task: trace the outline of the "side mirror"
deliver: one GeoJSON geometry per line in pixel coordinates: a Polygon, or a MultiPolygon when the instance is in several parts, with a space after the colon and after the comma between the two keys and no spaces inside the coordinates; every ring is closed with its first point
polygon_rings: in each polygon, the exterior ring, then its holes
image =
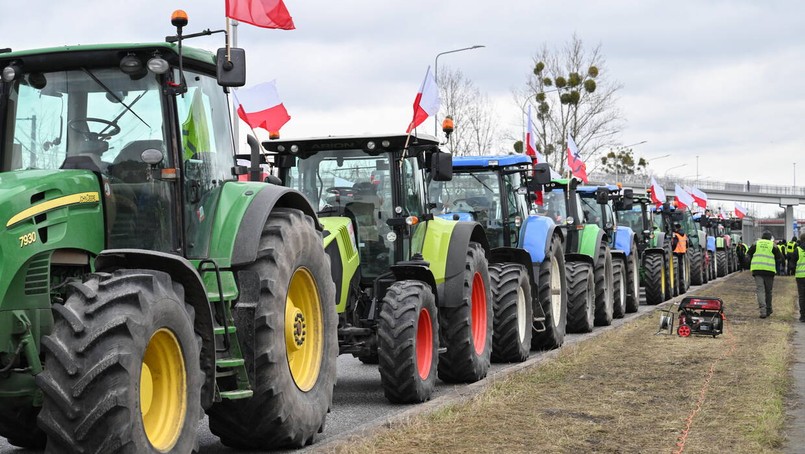
{"type": "Polygon", "coordinates": [[[622,197],[616,204],[616,209],[620,211],[627,211],[632,210],[634,204],[633,193],[633,189],[623,189],[622,193],[622,197]]]}
{"type": "Polygon", "coordinates": [[[246,81],[246,73],[245,50],[241,48],[229,48],[229,58],[227,58],[227,48],[219,48],[217,51],[217,81],[220,86],[229,87],[241,87],[245,85],[246,81]]]}
{"type": "Polygon", "coordinates": [[[276,156],[275,160],[277,167],[282,168],[291,168],[296,166],[296,157],[291,155],[285,154],[281,154],[276,156]]]}
{"type": "Polygon", "coordinates": [[[609,200],[609,190],[604,187],[599,187],[596,191],[595,196],[596,204],[603,205],[608,204],[609,200]]]}
{"type": "Polygon", "coordinates": [[[532,179],[539,185],[543,185],[547,184],[551,182],[551,171],[549,163],[539,163],[534,166],[533,176],[532,179]]]}
{"type": "Polygon", "coordinates": [[[451,181],[453,173],[452,164],[452,154],[445,152],[433,152],[431,155],[431,176],[433,181],[451,181]]]}

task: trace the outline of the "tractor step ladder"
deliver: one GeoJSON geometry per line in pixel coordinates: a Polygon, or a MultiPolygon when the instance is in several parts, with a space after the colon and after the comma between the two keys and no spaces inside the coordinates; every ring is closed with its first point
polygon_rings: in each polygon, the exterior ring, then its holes
{"type": "Polygon", "coordinates": [[[534,314],[533,321],[532,325],[534,332],[541,333],[547,331],[546,320],[546,315],[542,306],[538,299],[537,299],[533,305],[536,309],[534,314]]]}
{"type": "Polygon", "coordinates": [[[223,289],[220,270],[216,262],[212,260],[202,260],[199,264],[198,270],[203,279],[204,273],[214,273],[216,278],[214,282],[214,288],[208,292],[209,301],[213,304],[213,331],[215,339],[216,352],[216,379],[227,377],[234,377],[235,389],[220,390],[220,381],[216,380],[216,391],[221,398],[231,400],[248,398],[254,395],[250,385],[244,359],[241,350],[236,328],[232,314],[230,301],[225,299],[223,289]]]}

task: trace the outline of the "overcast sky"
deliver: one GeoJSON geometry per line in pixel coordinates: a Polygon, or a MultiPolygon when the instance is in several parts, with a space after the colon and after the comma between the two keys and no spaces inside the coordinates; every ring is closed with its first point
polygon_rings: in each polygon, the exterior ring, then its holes
{"type": "MultiPolygon", "coordinates": [[[[619,142],[626,145],[647,140],[633,151],[649,159],[655,174],[695,178],[697,158],[700,178],[768,184],[793,185],[795,161],[805,171],[805,138],[803,134],[805,55],[805,3],[797,1],[646,1],[610,0],[606,1],[464,0],[414,0],[400,1],[364,0],[285,0],[297,27],[294,31],[267,30],[243,24],[239,28],[239,45],[247,50],[248,86],[276,78],[279,94],[293,119],[281,130],[284,138],[316,135],[403,132],[412,115],[412,102],[426,70],[439,52],[479,44],[486,48],[440,56],[439,67],[459,69],[491,98],[500,119],[500,129],[518,135],[522,118],[511,91],[523,87],[539,48],[563,46],[575,32],[589,48],[601,43],[608,76],[622,84],[617,103],[627,122],[619,142]]],[[[224,26],[224,0],[59,0],[28,0],[23,8],[9,8],[0,17],[3,40],[0,46],[18,49],[67,44],[161,40],[172,31],[168,20],[172,9],[185,8],[191,20],[185,33],[224,26]]],[[[221,46],[222,37],[196,39],[193,45],[210,49],[221,46]]],[[[800,171],[796,183],[805,184],[805,172],[800,171]]],[[[509,151],[511,144],[504,144],[499,152],[509,151]]]]}

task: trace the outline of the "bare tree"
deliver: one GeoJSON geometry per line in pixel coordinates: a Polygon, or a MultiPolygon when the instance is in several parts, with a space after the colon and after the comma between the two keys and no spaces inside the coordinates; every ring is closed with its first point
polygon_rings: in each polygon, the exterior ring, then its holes
{"type": "Polygon", "coordinates": [[[610,151],[600,159],[601,167],[602,172],[613,174],[645,174],[648,165],[648,161],[641,157],[636,159],[634,154],[632,148],[619,147],[610,151]]]}
{"type": "Polygon", "coordinates": [[[552,52],[546,44],[535,58],[533,72],[529,77],[523,95],[536,102],[537,108],[533,119],[537,127],[537,147],[560,172],[564,171],[566,162],[567,134],[572,136],[586,162],[592,162],[603,150],[612,148],[616,143],[615,139],[622,129],[622,117],[616,106],[615,94],[622,86],[608,79],[605,72],[605,61],[599,45],[589,51],[585,49],[580,38],[574,34],[571,40],[561,49],[552,52]]]}
{"type": "Polygon", "coordinates": [[[439,87],[441,100],[441,113],[440,120],[449,115],[453,119],[455,128],[446,146],[447,150],[456,155],[468,155],[495,154],[499,151],[493,149],[497,142],[497,124],[494,120],[495,116],[494,108],[487,95],[481,93],[472,81],[464,76],[460,70],[454,70],[447,68],[439,71],[437,83],[439,87]]]}

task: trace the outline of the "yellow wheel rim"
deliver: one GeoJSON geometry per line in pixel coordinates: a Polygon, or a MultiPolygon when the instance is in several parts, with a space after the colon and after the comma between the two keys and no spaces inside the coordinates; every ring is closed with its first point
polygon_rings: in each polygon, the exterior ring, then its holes
{"type": "Polygon", "coordinates": [[[305,268],[299,268],[294,272],[289,287],[285,310],[285,334],[287,358],[292,377],[297,387],[302,391],[306,392],[312,389],[318,379],[323,352],[323,318],[316,283],[310,271],[305,268]]]}
{"type": "Polygon", "coordinates": [[[187,381],[185,365],[181,348],[175,336],[170,330],[163,328],[153,334],[145,351],[142,363],[140,382],[140,405],[145,433],[152,446],[159,451],[166,452],[172,449],[178,439],[184,424],[187,407],[187,381]]]}

